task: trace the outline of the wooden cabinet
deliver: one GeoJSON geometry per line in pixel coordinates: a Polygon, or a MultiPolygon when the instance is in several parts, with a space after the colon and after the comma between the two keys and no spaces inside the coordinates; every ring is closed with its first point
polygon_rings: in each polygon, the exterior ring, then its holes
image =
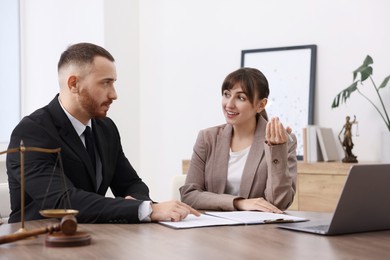
{"type": "MultiPolygon", "coordinates": [[[[307,163],[299,161],[298,166],[297,189],[293,204],[289,208],[289,210],[309,211],[326,212],[334,212],[338,200],[345,182],[350,168],[353,164],[352,163],[332,162],[325,162],[307,163]]],[[[183,160],[182,164],[183,168],[183,174],[187,173],[190,160],[183,160]]]]}
{"type": "Polygon", "coordinates": [[[333,212],[335,208],[348,174],[351,164],[339,162],[321,162],[311,163],[299,162],[298,165],[297,189],[293,204],[288,208],[292,210],[325,212],[333,212]]]}

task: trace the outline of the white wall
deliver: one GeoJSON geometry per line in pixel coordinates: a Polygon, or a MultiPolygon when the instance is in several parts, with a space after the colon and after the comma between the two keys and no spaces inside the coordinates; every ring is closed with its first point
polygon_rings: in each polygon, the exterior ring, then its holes
{"type": "Polygon", "coordinates": [[[22,77],[22,115],[26,115],[51,101],[59,90],[59,86],[57,80],[57,63],[61,53],[65,50],[68,45],[83,41],[90,41],[104,46],[104,19],[103,0],[86,0],[80,1],[76,0],[62,1],[38,0],[31,1],[25,0],[21,0],[21,42],[22,59],[21,63],[22,77]]]}
{"type": "Polygon", "coordinates": [[[10,134],[13,129],[13,125],[18,123],[20,116],[20,87],[19,62],[20,58],[19,51],[19,34],[19,2],[12,0],[2,0],[0,3],[1,16],[0,17],[0,30],[1,34],[0,47],[0,78],[2,79],[2,83],[0,86],[0,103],[3,109],[0,110],[0,151],[6,150],[10,134]]]}
{"type": "Polygon", "coordinates": [[[118,93],[118,98],[110,109],[109,116],[116,122],[121,134],[122,143],[125,154],[129,159],[132,165],[136,170],[140,170],[140,154],[139,150],[140,144],[140,109],[139,88],[140,86],[139,79],[139,13],[138,0],[118,0],[112,1],[106,0],[104,5],[105,33],[105,46],[112,54],[116,60],[118,79],[115,85],[118,93]]]}
{"type": "MultiPolygon", "coordinates": [[[[355,93],[348,104],[334,110],[330,108],[334,96],[352,82],[352,71],[360,65],[368,53],[374,58],[374,75],[379,81],[389,74],[390,34],[387,13],[390,7],[390,2],[382,0],[338,1],[315,1],[305,0],[291,1],[227,0],[213,1],[206,0],[188,1],[175,0],[167,1],[150,1],[140,1],[140,29],[141,135],[141,171],[152,180],[150,184],[157,197],[165,197],[171,176],[180,172],[180,163],[182,158],[190,158],[193,146],[198,130],[224,122],[220,106],[220,86],[225,76],[240,66],[240,50],[297,45],[314,44],[318,46],[317,78],[315,104],[315,123],[323,126],[330,127],[338,133],[344,124],[346,115],[356,115],[359,122],[360,137],[354,137],[355,147],[354,151],[360,161],[378,160],[380,148],[378,138],[385,126],[375,111],[368,103],[355,93]]],[[[390,103],[390,86],[384,92],[385,102],[390,103]]]]}
{"type": "MultiPolygon", "coordinates": [[[[362,62],[367,53],[374,58],[374,78],[380,81],[389,74],[390,35],[388,13],[390,2],[383,0],[318,1],[302,0],[289,1],[241,0],[199,0],[195,1],[171,0],[131,0],[100,1],[92,0],[37,0],[33,1],[21,0],[24,6],[22,43],[23,51],[23,103],[22,114],[27,114],[47,103],[58,90],[56,79],[56,64],[60,54],[68,44],[80,41],[91,41],[107,47],[117,59],[119,100],[113,105],[109,115],[115,119],[121,131],[125,152],[141,176],[150,187],[152,198],[161,201],[169,198],[172,178],[181,172],[181,160],[191,157],[193,144],[200,129],[224,122],[220,106],[220,86],[225,76],[240,66],[240,54],[242,49],[249,49],[310,44],[318,45],[316,94],[315,103],[315,123],[332,128],[339,133],[347,115],[356,115],[359,121],[360,136],[355,138],[355,153],[361,161],[379,160],[379,134],[386,127],[373,108],[362,98],[355,94],[347,104],[335,110],[330,108],[333,97],[351,83],[353,70],[362,62]]],[[[384,92],[385,103],[390,101],[390,86],[384,92]]]]}
{"type": "Polygon", "coordinates": [[[92,42],[107,48],[116,57],[117,71],[120,76],[116,84],[119,97],[109,114],[116,122],[122,134],[122,142],[126,154],[135,168],[139,169],[139,135],[138,62],[138,1],[129,1],[123,0],[114,2],[99,0],[77,0],[63,1],[37,0],[33,1],[21,0],[22,60],[22,116],[28,115],[35,110],[47,104],[59,90],[57,79],[57,63],[61,53],[68,45],[80,42],[92,42]],[[117,15],[118,10],[121,15],[117,15]]]}

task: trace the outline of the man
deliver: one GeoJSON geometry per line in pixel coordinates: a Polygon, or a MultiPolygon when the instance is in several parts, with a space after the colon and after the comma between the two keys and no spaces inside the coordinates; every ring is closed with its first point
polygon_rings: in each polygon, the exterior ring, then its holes
{"type": "MultiPolygon", "coordinates": [[[[56,153],[25,152],[25,220],[41,219],[40,209],[55,208],[60,209],[71,208],[79,211],[77,218],[80,223],[133,223],[165,220],[180,221],[190,214],[200,215],[199,213],[187,205],[178,201],[152,203],[149,194],[149,189],[139,177],[123,153],[119,133],[113,121],[105,116],[112,102],[118,98],[113,84],[117,78],[114,59],[110,53],[100,46],[88,43],[80,43],[71,46],[63,52],[58,63],[58,72],[60,92],[48,105],[23,118],[12,133],[9,148],[19,147],[22,140],[25,147],[61,148],[60,157],[56,153]],[[104,197],[109,186],[116,198],[108,198],[104,197]],[[85,132],[89,126],[92,132],[85,132]]],[[[7,170],[11,199],[10,223],[21,221],[21,210],[20,157],[18,153],[12,153],[7,155],[7,170]]]]}

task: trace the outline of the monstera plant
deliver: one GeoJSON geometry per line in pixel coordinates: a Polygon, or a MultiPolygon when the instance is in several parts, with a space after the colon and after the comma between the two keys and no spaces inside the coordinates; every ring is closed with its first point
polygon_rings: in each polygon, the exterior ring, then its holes
{"type": "MultiPolygon", "coordinates": [[[[387,128],[387,131],[390,132],[390,122],[388,114],[383,100],[380,91],[387,86],[390,79],[390,75],[384,78],[382,82],[379,86],[375,83],[372,77],[373,71],[372,65],[374,60],[368,55],[367,55],[362,65],[353,71],[353,84],[343,90],[333,99],[332,108],[338,107],[341,103],[346,102],[353,92],[356,92],[363,96],[378,112],[385,123],[387,128]],[[371,82],[371,86],[374,88],[377,95],[379,101],[379,105],[377,105],[369,98],[358,88],[364,87],[367,81],[371,82]]],[[[386,103],[389,105],[390,101],[386,103]]]]}

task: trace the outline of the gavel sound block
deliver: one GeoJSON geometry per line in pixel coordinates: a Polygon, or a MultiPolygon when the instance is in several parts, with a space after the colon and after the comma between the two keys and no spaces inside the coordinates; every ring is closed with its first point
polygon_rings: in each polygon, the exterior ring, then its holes
{"type": "Polygon", "coordinates": [[[45,242],[46,246],[57,247],[68,247],[88,245],[90,244],[91,239],[90,235],[84,232],[77,232],[77,221],[75,217],[71,215],[67,215],[62,218],[60,224],[46,227],[39,229],[28,231],[7,235],[0,237],[0,244],[8,243],[13,242],[24,239],[29,237],[36,236],[42,234],[49,233],[46,237],[45,242]]]}
{"type": "Polygon", "coordinates": [[[77,221],[75,217],[71,215],[68,215],[63,217],[60,224],[61,228],[61,232],[54,233],[50,233],[46,236],[45,243],[46,246],[55,247],[65,247],[82,246],[90,244],[91,238],[89,234],[82,232],[77,231],[77,221]]]}

